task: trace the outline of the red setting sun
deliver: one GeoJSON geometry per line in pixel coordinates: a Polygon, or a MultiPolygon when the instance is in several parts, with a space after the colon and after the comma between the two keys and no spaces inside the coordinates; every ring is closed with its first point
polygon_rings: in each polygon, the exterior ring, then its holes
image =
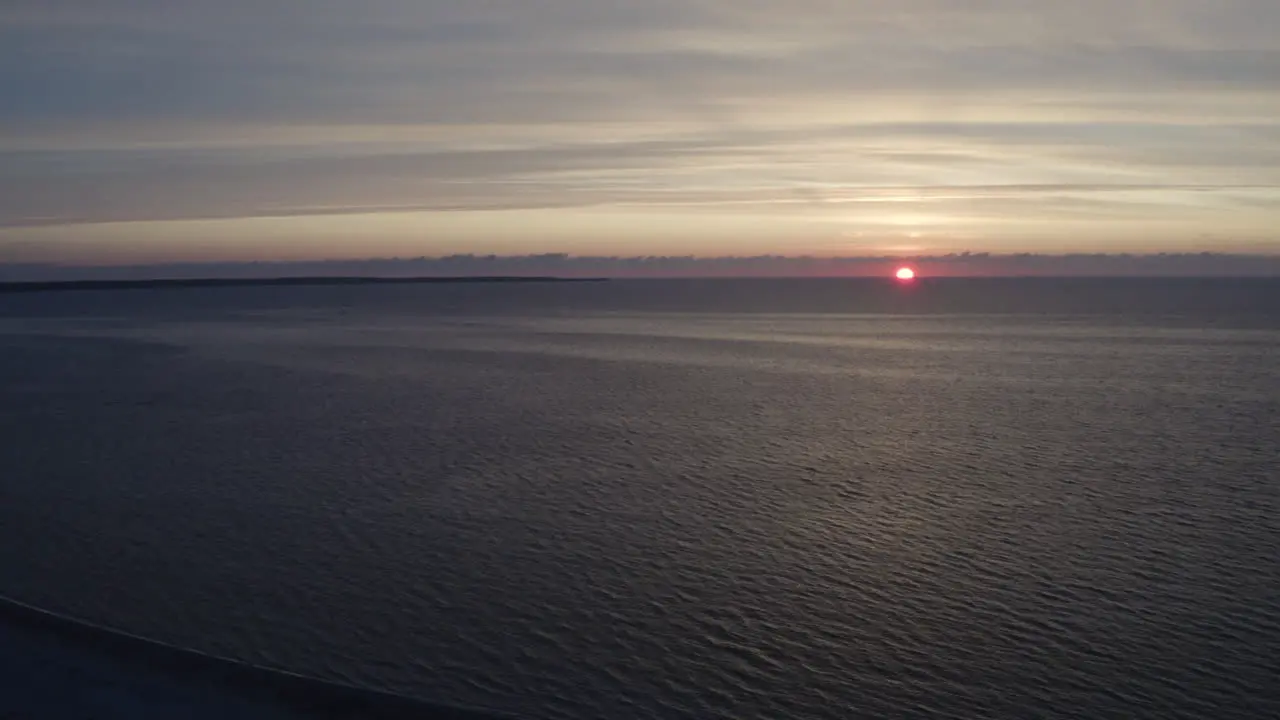
{"type": "Polygon", "coordinates": [[[898,280],[907,281],[914,279],[916,274],[912,268],[908,267],[901,267],[896,271],[895,275],[898,280]]]}

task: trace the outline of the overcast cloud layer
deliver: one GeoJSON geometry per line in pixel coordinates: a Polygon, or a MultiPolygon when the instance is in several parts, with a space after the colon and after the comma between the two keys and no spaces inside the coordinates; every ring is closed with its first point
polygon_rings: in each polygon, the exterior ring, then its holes
{"type": "Polygon", "coordinates": [[[369,1],[8,0],[0,7],[0,256],[3,262],[133,263],[477,253],[905,255],[965,251],[1280,251],[1280,4],[1272,0],[976,0],[791,0],[387,0],[369,1]]]}

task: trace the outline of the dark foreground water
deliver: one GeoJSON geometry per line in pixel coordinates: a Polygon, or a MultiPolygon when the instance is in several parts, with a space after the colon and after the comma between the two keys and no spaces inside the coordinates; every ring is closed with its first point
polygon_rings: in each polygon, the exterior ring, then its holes
{"type": "Polygon", "coordinates": [[[0,595],[171,644],[327,679],[532,718],[1280,717],[1280,283],[1264,281],[930,281],[904,286],[879,281],[621,282],[583,285],[205,289],[66,293],[0,298],[0,595]]]}

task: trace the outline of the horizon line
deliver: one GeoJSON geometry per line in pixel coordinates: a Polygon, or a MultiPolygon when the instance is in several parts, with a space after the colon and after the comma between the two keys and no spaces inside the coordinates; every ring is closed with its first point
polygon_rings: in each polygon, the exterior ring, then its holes
{"type": "Polygon", "coordinates": [[[512,254],[508,255],[463,253],[438,256],[293,259],[207,259],[98,264],[82,262],[0,262],[0,283],[101,281],[198,280],[280,280],[286,278],[410,279],[415,278],[678,278],[743,278],[890,277],[900,266],[911,266],[920,278],[969,277],[1280,277],[1280,254],[1199,251],[1146,253],[1116,252],[1030,253],[959,252],[942,254],[899,255],[575,255],[567,253],[512,254]]]}

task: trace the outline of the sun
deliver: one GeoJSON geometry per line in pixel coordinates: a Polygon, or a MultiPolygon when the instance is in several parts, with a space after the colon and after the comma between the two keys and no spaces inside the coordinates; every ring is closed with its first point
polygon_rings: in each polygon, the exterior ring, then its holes
{"type": "Polygon", "coordinates": [[[895,275],[898,280],[907,281],[914,279],[916,275],[914,270],[909,267],[901,267],[896,271],[895,275]]]}

